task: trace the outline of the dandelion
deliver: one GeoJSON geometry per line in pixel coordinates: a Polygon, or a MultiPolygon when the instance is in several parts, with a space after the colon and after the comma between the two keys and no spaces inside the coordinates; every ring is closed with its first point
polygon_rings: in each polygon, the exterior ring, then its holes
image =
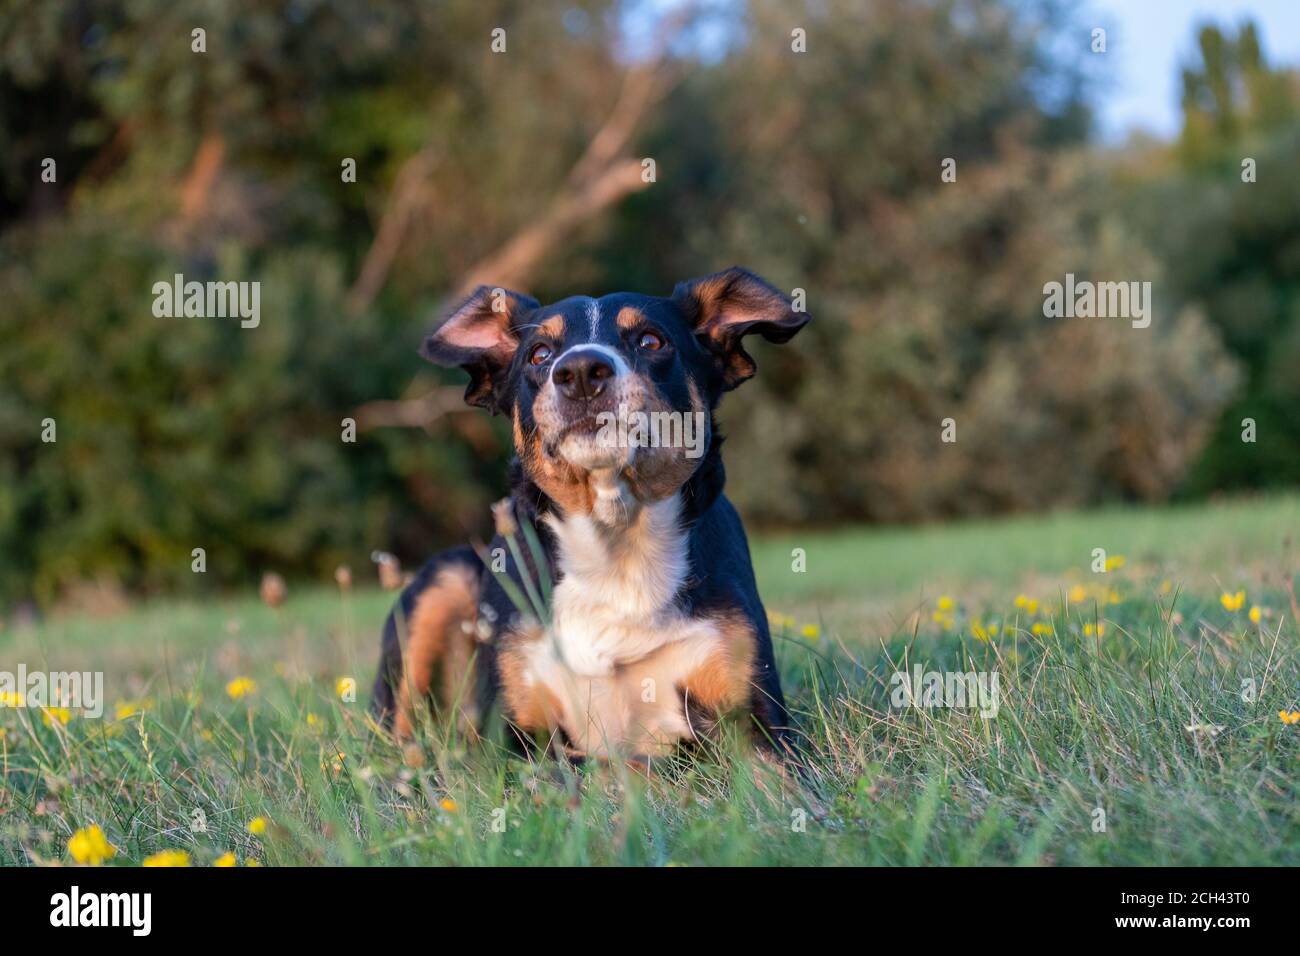
{"type": "Polygon", "coordinates": [[[1078,604],[1084,602],[1087,596],[1087,592],[1083,585],[1075,585],[1069,591],[1067,597],[1070,603],[1078,604]]]}
{"type": "Polygon", "coordinates": [[[249,833],[256,836],[260,836],[266,833],[268,822],[267,818],[263,816],[258,816],[249,821],[247,828],[249,833]]]}
{"type": "Polygon", "coordinates": [[[95,866],[112,857],[118,852],[108,841],[100,826],[93,824],[77,831],[68,839],[67,848],[76,863],[95,866]]]}
{"type": "Polygon", "coordinates": [[[990,633],[983,625],[979,619],[976,619],[971,622],[971,632],[972,636],[981,641],[989,641],[990,637],[990,633]]]}
{"type": "Polygon", "coordinates": [[[1258,606],[1251,606],[1248,616],[1251,623],[1256,625],[1260,624],[1262,617],[1262,609],[1258,606]]]}
{"type": "Polygon", "coordinates": [[[1032,615],[1037,614],[1039,603],[1037,599],[1030,598],[1022,594],[1016,597],[1014,603],[1017,608],[1024,610],[1027,614],[1032,615]]]}
{"type": "Polygon", "coordinates": [[[314,713],[309,712],[306,716],[306,724],[310,727],[316,727],[319,723],[319,717],[314,713]]]}
{"type": "Polygon", "coordinates": [[[1292,725],[1300,723],[1300,711],[1296,710],[1281,710],[1278,715],[1284,725],[1292,725]]]}
{"type": "Polygon", "coordinates": [[[56,720],[61,724],[65,725],[72,719],[72,713],[70,709],[65,707],[46,707],[42,709],[42,721],[47,726],[52,726],[56,720]]]}
{"type": "Polygon", "coordinates": [[[1046,636],[1052,634],[1052,626],[1046,622],[1039,621],[1034,623],[1031,628],[1031,632],[1037,636],[1046,636]]]}
{"type": "Polygon", "coordinates": [[[937,600],[936,606],[940,612],[951,612],[955,606],[954,600],[950,596],[942,595],[937,600]]]}
{"type": "Polygon", "coordinates": [[[0,692],[0,708],[10,707],[17,708],[25,706],[25,698],[20,692],[12,691],[0,692]]]}
{"type": "Polygon", "coordinates": [[[817,640],[819,638],[820,632],[818,625],[814,624],[807,624],[800,630],[803,637],[813,640],[817,640]]]}
{"type": "Polygon", "coordinates": [[[458,812],[458,805],[452,798],[443,798],[440,802],[441,809],[448,813],[454,813],[458,812]]]}
{"type": "Polygon", "coordinates": [[[1242,607],[1246,597],[1246,592],[1243,590],[1239,590],[1234,594],[1225,593],[1220,596],[1220,601],[1225,610],[1232,612],[1238,612],[1242,607]]]}
{"type": "Polygon", "coordinates": [[[228,868],[237,866],[237,859],[234,853],[228,851],[215,859],[212,866],[219,868],[228,868]]]}
{"type": "Polygon", "coordinates": [[[1105,570],[1108,572],[1122,568],[1126,562],[1125,556],[1115,555],[1107,558],[1105,562],[1105,570]]]}
{"type": "Polygon", "coordinates": [[[1099,637],[1104,636],[1106,627],[1104,623],[1100,622],[1094,624],[1090,622],[1084,624],[1083,629],[1084,636],[1089,637],[1099,637]]]}
{"type": "Polygon", "coordinates": [[[190,863],[189,853],[181,850],[170,849],[161,851],[145,858],[142,862],[142,867],[188,867],[190,863]]]}
{"type": "Polygon", "coordinates": [[[356,682],[354,678],[348,677],[341,677],[336,680],[335,690],[336,694],[341,700],[345,700],[349,696],[354,696],[355,692],[356,682]]]}
{"type": "Polygon", "coordinates": [[[256,682],[250,678],[244,677],[239,677],[230,681],[226,686],[226,692],[231,699],[238,700],[255,693],[257,688],[256,682]]]}

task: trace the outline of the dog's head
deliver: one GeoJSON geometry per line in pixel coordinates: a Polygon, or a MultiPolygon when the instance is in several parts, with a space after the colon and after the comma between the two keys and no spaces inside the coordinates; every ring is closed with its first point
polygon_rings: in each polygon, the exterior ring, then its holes
{"type": "Polygon", "coordinates": [[[617,475],[639,502],[657,501],[674,493],[695,474],[711,444],[712,413],[722,394],[754,375],[756,364],[742,346],[745,336],[757,334],[772,342],[787,342],[808,320],[781,292],[745,269],[736,268],[678,285],[669,298],[620,293],[598,298],[572,297],[547,306],[512,291],[482,286],[457,307],[422,345],[423,356],[439,365],[463,367],[470,375],[466,402],[512,416],[515,447],[526,476],[566,512],[591,510],[591,477],[617,475]]]}

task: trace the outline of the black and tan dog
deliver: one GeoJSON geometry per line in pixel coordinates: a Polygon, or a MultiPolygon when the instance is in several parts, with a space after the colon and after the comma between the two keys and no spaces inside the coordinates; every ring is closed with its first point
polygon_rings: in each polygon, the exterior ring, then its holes
{"type": "Polygon", "coordinates": [[[808,321],[783,294],[750,272],[737,268],[679,285],[668,298],[629,294],[571,298],[546,306],[519,294],[483,286],[456,308],[422,345],[426,359],[469,371],[468,403],[512,416],[515,450],[511,495],[498,517],[498,534],[482,556],[468,545],[437,554],[406,588],[385,627],[373,710],[401,738],[407,738],[430,700],[474,729],[498,699],[518,742],[545,740],[572,755],[647,757],[663,754],[679,742],[703,739],[728,711],[747,715],[760,747],[789,752],[793,739],[743,527],[726,496],[714,411],[723,394],[753,376],[757,367],[742,345],[749,334],[784,343],[808,321]],[[555,583],[548,609],[520,610],[520,594],[539,593],[544,579],[555,583]]]}

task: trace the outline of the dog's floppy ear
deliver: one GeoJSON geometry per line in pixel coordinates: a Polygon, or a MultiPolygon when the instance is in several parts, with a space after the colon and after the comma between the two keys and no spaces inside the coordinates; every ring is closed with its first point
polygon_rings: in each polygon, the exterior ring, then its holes
{"type": "Polygon", "coordinates": [[[540,305],[536,300],[505,289],[488,286],[480,286],[457,306],[422,344],[420,354],[429,361],[446,367],[461,366],[471,378],[464,397],[468,404],[487,408],[495,412],[501,410],[501,394],[505,376],[519,343],[516,330],[521,316],[540,305]]]}
{"type": "Polygon", "coordinates": [[[722,272],[677,284],[671,297],[694,326],[696,335],[715,356],[721,369],[724,390],[732,389],[754,375],[757,365],[742,346],[743,336],[757,333],[772,343],[785,343],[809,321],[810,315],[795,311],[790,300],[782,292],[751,272],[739,267],[733,267],[722,272]]]}

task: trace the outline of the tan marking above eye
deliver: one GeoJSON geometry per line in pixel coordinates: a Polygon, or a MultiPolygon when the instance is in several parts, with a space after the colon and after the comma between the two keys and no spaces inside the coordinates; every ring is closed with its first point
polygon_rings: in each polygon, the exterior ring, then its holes
{"type": "Polygon", "coordinates": [[[558,314],[550,317],[540,323],[539,328],[543,333],[557,340],[563,339],[566,327],[564,317],[558,314]]]}
{"type": "Polygon", "coordinates": [[[616,324],[619,329],[624,332],[631,331],[646,321],[646,316],[637,308],[630,306],[624,306],[618,313],[616,317],[616,324]]]}

